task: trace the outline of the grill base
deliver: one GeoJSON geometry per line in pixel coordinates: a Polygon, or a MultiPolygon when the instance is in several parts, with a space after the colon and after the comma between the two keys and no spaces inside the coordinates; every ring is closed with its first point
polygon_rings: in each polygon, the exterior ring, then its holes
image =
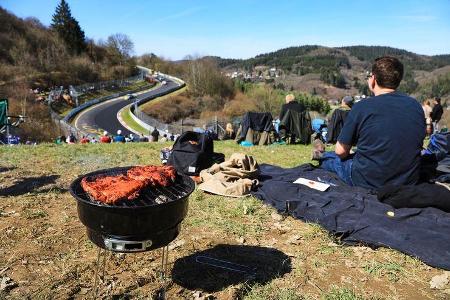
{"type": "MultiPolygon", "coordinates": [[[[97,261],[95,267],[93,291],[93,299],[99,299],[98,291],[99,285],[98,287],[99,280],[103,280],[103,282],[106,282],[105,278],[106,264],[107,266],[108,257],[111,258],[112,256],[108,255],[108,250],[104,250],[104,249],[100,247],[98,248],[97,261]],[[101,261],[101,257],[103,257],[102,263],[101,261]]],[[[165,246],[161,248],[162,252],[161,268],[159,272],[160,275],[161,287],[151,299],[154,299],[166,300],[165,294],[167,287],[168,261],[169,247],[165,246]]]]}
{"type": "Polygon", "coordinates": [[[181,223],[172,228],[164,230],[163,232],[145,236],[122,236],[106,235],[94,230],[87,228],[87,236],[96,246],[113,252],[124,253],[130,253],[150,251],[159,248],[166,246],[178,236],[181,228],[181,223]],[[120,246],[122,243],[124,246],[120,246]]]}

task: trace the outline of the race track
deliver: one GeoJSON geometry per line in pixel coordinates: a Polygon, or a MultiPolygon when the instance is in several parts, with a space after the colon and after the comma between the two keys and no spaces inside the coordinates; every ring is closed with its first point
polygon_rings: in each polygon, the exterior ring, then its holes
{"type": "Polygon", "coordinates": [[[74,125],[77,129],[90,134],[100,135],[105,130],[112,134],[116,134],[117,130],[122,130],[122,134],[128,134],[132,133],[121,124],[117,118],[118,112],[124,107],[136,101],[152,96],[156,96],[176,87],[178,85],[170,80],[166,79],[167,85],[162,85],[155,89],[138,95],[137,97],[129,100],[124,100],[124,97],[115,98],[88,108],[80,112],[74,119],[74,125]]]}

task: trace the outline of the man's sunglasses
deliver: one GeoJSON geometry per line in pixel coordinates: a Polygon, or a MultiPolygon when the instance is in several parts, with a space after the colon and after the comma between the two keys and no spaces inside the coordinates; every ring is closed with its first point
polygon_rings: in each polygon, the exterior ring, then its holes
{"type": "Polygon", "coordinates": [[[370,79],[372,77],[373,73],[369,71],[367,71],[366,74],[366,80],[370,79]]]}

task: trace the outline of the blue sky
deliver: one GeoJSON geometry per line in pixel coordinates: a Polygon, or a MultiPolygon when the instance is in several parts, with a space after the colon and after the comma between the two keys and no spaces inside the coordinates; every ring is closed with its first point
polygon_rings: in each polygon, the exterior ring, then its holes
{"type": "MultiPolygon", "coordinates": [[[[423,0],[417,1],[395,0],[346,0],[291,0],[227,0],[217,1],[171,0],[173,1],[150,0],[67,0],[75,17],[88,37],[95,39],[106,39],[111,33],[126,33],[135,43],[135,54],[152,53],[171,59],[180,59],[188,55],[214,55],[231,58],[245,58],[291,46],[313,44],[328,46],[371,45],[389,46],[429,55],[450,53],[450,0],[423,0]]],[[[52,15],[59,0],[0,0],[0,5],[20,17],[34,16],[46,25],[50,24],[52,15]]]]}

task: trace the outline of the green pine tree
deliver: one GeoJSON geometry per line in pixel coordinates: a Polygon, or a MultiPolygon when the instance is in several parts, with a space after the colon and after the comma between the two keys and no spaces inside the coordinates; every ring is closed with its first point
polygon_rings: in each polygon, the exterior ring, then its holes
{"type": "Polygon", "coordinates": [[[75,18],[72,17],[70,9],[68,4],[65,0],[61,0],[60,4],[56,8],[55,12],[52,17],[52,21],[51,28],[54,29],[65,42],[69,50],[73,53],[79,54],[85,50],[86,46],[85,39],[85,35],[78,22],[75,18]]]}

